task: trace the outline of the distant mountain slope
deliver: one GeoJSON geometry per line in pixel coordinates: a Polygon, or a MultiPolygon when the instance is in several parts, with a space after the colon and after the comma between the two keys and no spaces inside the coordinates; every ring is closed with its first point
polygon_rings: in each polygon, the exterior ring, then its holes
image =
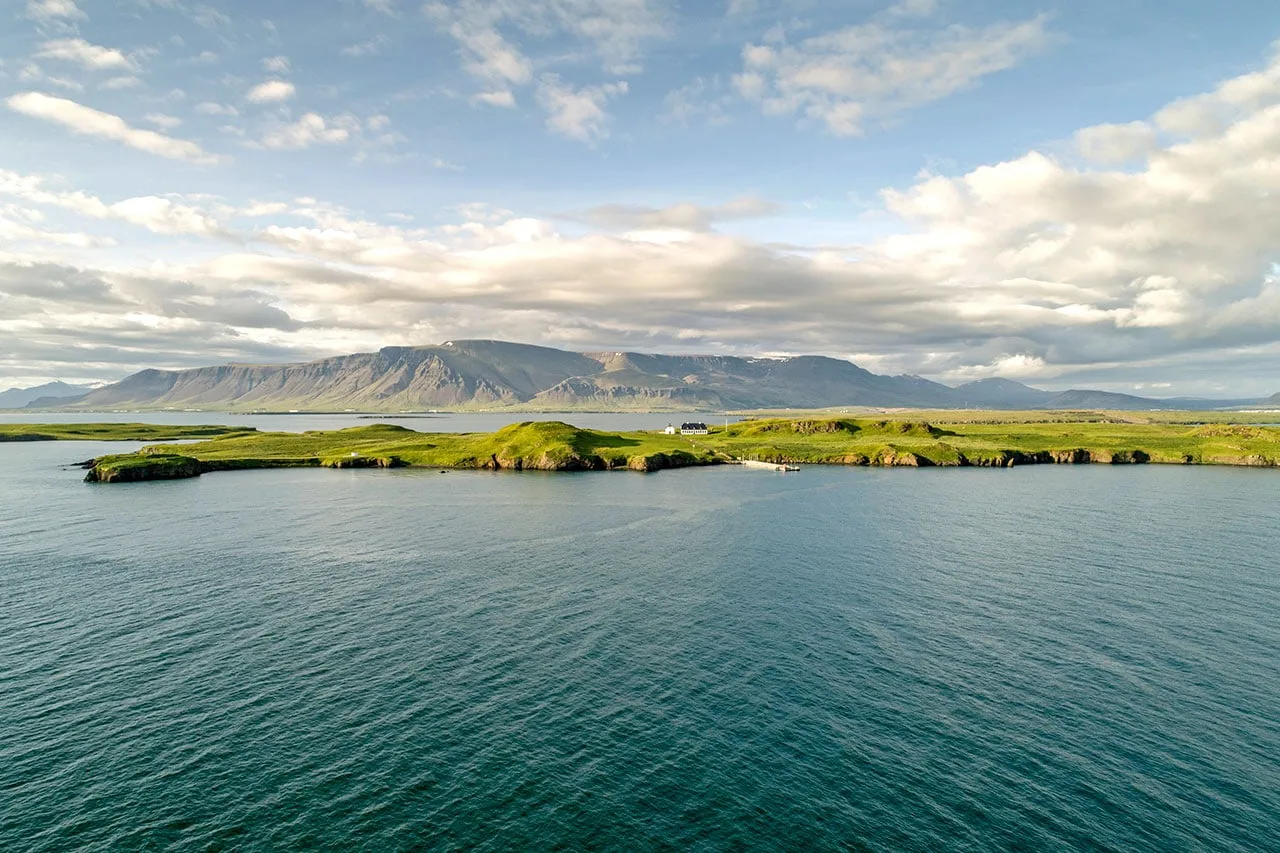
{"type": "Polygon", "coordinates": [[[47,401],[51,402],[79,397],[92,390],[90,386],[84,386],[74,385],[59,381],[28,388],[15,388],[0,392],[0,409],[23,408],[37,401],[47,401]]]}
{"type": "Polygon", "coordinates": [[[1039,408],[1058,410],[1065,409],[1101,409],[1124,410],[1164,409],[1178,409],[1187,407],[1187,401],[1169,401],[1111,392],[1072,389],[1052,396],[1039,408]]]}
{"type": "Polygon", "coordinates": [[[385,348],[377,352],[346,355],[302,364],[230,365],[176,371],[144,370],[113,385],[100,388],[69,404],[77,408],[173,408],[259,410],[331,410],[393,411],[512,407],[548,410],[643,410],[698,411],[855,406],[919,408],[1114,408],[1143,409],[1166,407],[1161,401],[1104,392],[1076,391],[1055,394],[1003,379],[984,380],[953,388],[915,376],[876,375],[850,362],[826,357],[754,358],[697,355],[681,356],[620,352],[573,353],[545,347],[486,340],[460,340],[437,346],[385,348]]]}
{"type": "Polygon", "coordinates": [[[963,406],[971,406],[975,408],[1013,408],[1035,409],[1045,407],[1054,396],[1053,393],[1034,388],[1015,381],[999,378],[991,378],[964,384],[953,389],[963,406]]]}

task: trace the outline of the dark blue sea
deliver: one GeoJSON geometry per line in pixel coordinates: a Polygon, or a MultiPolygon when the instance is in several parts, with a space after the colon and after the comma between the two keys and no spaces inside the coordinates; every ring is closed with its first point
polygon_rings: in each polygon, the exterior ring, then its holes
{"type": "MultiPolygon", "coordinates": [[[[1087,466],[972,470],[807,469],[791,475],[724,467],[648,474],[289,470],[214,474],[187,481],[92,487],[64,464],[136,445],[0,444],[0,851],[437,850],[1267,851],[1280,849],[1280,472],[1221,468],[1087,466]]],[[[493,428],[508,418],[403,421],[419,429],[493,428]]],[[[308,428],[358,422],[339,418],[256,419],[259,426],[308,428]]],[[[627,426],[624,416],[575,417],[594,426],[627,426]]]]}

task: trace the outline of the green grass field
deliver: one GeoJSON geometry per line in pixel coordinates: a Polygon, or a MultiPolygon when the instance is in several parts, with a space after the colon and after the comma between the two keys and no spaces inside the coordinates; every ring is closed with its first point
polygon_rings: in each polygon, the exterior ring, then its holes
{"type": "MultiPolygon", "coordinates": [[[[415,467],[571,471],[624,469],[646,471],[756,459],[773,462],[890,466],[965,466],[1006,467],[1025,464],[1099,463],[1116,464],[1210,464],[1276,467],[1280,462],[1280,428],[1228,424],[1126,423],[1100,415],[1091,420],[1037,420],[1016,416],[1000,423],[992,412],[985,418],[957,418],[941,422],[818,417],[760,419],[714,428],[708,436],[671,436],[654,432],[612,433],[581,429],[559,422],[524,422],[490,433],[420,433],[398,425],[378,424],[333,431],[297,433],[234,432],[190,445],[154,445],[137,452],[98,459],[87,479],[108,482],[195,476],[202,472],[277,467],[415,467]]],[[[92,434],[91,425],[79,425],[80,430],[92,434]]]]}
{"type": "Polygon", "coordinates": [[[193,439],[204,439],[257,432],[254,427],[234,427],[210,425],[176,426],[136,423],[84,423],[80,424],[0,424],[0,442],[76,440],[105,441],[169,441],[193,439]]]}

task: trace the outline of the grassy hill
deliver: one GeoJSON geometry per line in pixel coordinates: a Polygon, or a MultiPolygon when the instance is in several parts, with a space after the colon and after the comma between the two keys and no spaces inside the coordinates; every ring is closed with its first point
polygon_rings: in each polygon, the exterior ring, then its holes
{"type": "MultiPolygon", "coordinates": [[[[468,469],[569,471],[616,470],[646,471],[748,460],[793,463],[910,467],[1007,467],[1030,464],[1210,464],[1276,467],[1280,464],[1280,429],[1236,424],[1129,423],[1111,419],[1039,421],[1012,419],[1002,422],[896,420],[802,417],[754,420],[712,429],[710,435],[689,437],[651,432],[613,433],[582,429],[560,422],[516,423],[492,433],[421,433],[396,425],[378,424],[341,430],[298,433],[233,432],[189,445],[153,445],[135,453],[108,456],[95,460],[87,480],[113,482],[195,476],[205,472],[280,467],[422,467],[468,469]]],[[[93,425],[81,425],[83,436],[100,437],[93,425]]],[[[30,426],[30,435],[45,437],[45,427],[30,426]]]]}

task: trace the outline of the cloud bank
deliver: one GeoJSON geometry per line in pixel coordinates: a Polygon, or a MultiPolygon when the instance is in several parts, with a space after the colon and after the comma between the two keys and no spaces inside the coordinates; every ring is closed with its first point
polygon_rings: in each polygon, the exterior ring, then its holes
{"type": "MultiPolygon", "coordinates": [[[[1226,393],[1263,394],[1280,363],[1280,230],[1280,58],[1263,67],[1128,122],[1081,128],[1062,149],[1036,150],[959,174],[923,174],[911,184],[885,189],[872,215],[877,236],[840,245],[774,245],[735,235],[725,224],[778,215],[776,203],[750,195],[706,205],[680,199],[654,206],[621,201],[551,218],[473,206],[446,223],[414,228],[392,217],[361,216],[315,199],[261,201],[153,192],[101,200],[53,176],[0,172],[0,337],[10,344],[0,356],[0,376],[111,378],[141,366],[201,364],[226,360],[295,358],[468,336],[506,338],[573,347],[762,353],[818,352],[851,357],[874,370],[918,372],[947,381],[1003,374],[1056,387],[1084,383],[1121,388],[1177,380],[1200,394],[1243,375],[1226,393]],[[134,229],[156,247],[146,263],[131,262],[110,249],[134,229]]],[[[214,159],[196,144],[132,127],[122,119],[55,96],[24,92],[5,101],[16,112],[172,159],[204,164],[214,159]]],[[[598,140],[608,126],[593,107],[622,92],[588,91],[540,76],[565,105],[546,107],[567,133],[598,140]]],[[[805,72],[803,62],[776,45],[748,64],[767,70],[767,91],[836,91],[844,63],[836,62],[830,78],[805,72]]],[[[309,113],[280,126],[276,147],[290,150],[384,129],[382,121],[337,120],[309,113]]],[[[1000,64],[991,46],[1023,38],[1009,30],[986,38],[969,69],[1000,64]]],[[[940,60],[934,92],[968,78],[940,60]]]]}

